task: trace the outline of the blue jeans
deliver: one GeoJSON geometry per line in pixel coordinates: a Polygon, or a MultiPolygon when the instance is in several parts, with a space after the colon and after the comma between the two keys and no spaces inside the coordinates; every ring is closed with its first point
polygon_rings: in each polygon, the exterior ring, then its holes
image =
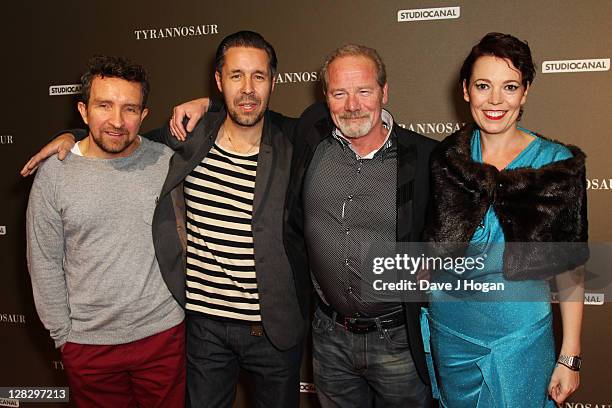
{"type": "Polygon", "coordinates": [[[277,407],[288,408],[299,406],[299,373],[303,347],[302,343],[288,350],[282,351],[274,347],[265,335],[259,336],[251,336],[251,325],[214,320],[201,316],[188,314],[187,319],[186,343],[187,355],[187,407],[202,408],[232,407],[235,397],[240,367],[249,375],[255,394],[252,398],[250,406],[261,408],[277,407]]]}
{"type": "Polygon", "coordinates": [[[337,407],[344,408],[348,407],[423,408],[431,406],[431,391],[420,379],[413,363],[405,326],[387,329],[380,328],[373,332],[362,334],[353,334],[317,308],[313,321],[313,359],[314,381],[320,403],[323,408],[337,407]]]}

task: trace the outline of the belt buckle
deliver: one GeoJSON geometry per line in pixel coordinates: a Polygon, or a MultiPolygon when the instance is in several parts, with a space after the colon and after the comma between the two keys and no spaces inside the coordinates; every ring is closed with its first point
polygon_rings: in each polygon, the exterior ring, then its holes
{"type": "Polygon", "coordinates": [[[262,337],[263,335],[263,326],[259,324],[254,324],[256,325],[251,325],[251,330],[250,335],[253,336],[258,337],[262,337]]]}
{"type": "Polygon", "coordinates": [[[361,334],[368,333],[370,330],[371,325],[366,325],[364,324],[360,325],[356,324],[357,320],[357,318],[353,317],[345,317],[344,320],[344,324],[345,330],[349,331],[356,334],[361,334]]]}

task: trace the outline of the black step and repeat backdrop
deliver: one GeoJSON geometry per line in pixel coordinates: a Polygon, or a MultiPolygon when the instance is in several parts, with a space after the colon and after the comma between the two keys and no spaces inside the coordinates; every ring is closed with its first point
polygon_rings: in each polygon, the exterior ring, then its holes
{"type": "MultiPolygon", "coordinates": [[[[24,216],[31,179],[21,179],[17,172],[29,157],[58,129],[81,125],[76,109],[79,77],[89,57],[96,53],[127,56],[148,68],[151,77],[150,114],[144,124],[143,131],[160,126],[168,119],[172,105],[214,92],[212,66],[215,48],[225,35],[245,28],[260,32],[275,46],[280,62],[271,108],[289,115],[298,115],[305,106],[322,96],[317,73],[323,58],[330,50],[350,41],[377,48],[387,65],[390,97],[388,107],[399,124],[440,140],[470,118],[468,109],[463,101],[458,80],[459,67],[470,47],[489,31],[509,32],[530,43],[539,69],[523,117],[523,126],[564,142],[580,145],[588,156],[588,192],[591,241],[612,242],[612,137],[612,78],[609,61],[612,54],[612,2],[607,0],[571,1],[554,0],[497,2],[481,0],[290,1],[282,0],[236,1],[226,2],[198,0],[66,1],[3,3],[0,29],[2,46],[2,99],[0,138],[0,386],[60,386],[66,384],[61,359],[35,313],[25,259],[24,216]]],[[[612,308],[599,293],[589,295],[585,312],[583,338],[584,365],[580,388],[564,408],[612,408],[611,369],[612,308]]],[[[317,407],[307,351],[302,374],[302,407],[317,407]]],[[[240,388],[236,407],[250,406],[244,384],[240,388]]],[[[0,406],[14,406],[14,402],[0,400],[0,406]]],[[[49,407],[67,404],[44,404],[49,407]]]]}

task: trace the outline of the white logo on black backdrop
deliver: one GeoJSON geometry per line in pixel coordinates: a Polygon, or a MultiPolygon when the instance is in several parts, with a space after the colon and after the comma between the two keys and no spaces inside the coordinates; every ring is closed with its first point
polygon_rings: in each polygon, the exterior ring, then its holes
{"type": "Polygon", "coordinates": [[[0,144],[4,145],[5,144],[13,144],[13,136],[11,135],[0,135],[0,144]]]}
{"type": "Polygon", "coordinates": [[[196,25],[173,27],[168,27],[156,29],[151,29],[133,30],[137,40],[162,39],[166,38],[185,37],[211,35],[218,34],[218,24],[206,24],[204,25],[196,25]]]}
{"type": "Polygon", "coordinates": [[[19,400],[14,399],[0,398],[0,406],[5,407],[19,407],[19,400]]]}
{"type": "Polygon", "coordinates": [[[316,393],[315,386],[313,383],[301,382],[300,383],[300,392],[303,393],[316,393]]]}
{"type": "Polygon", "coordinates": [[[587,179],[587,189],[590,190],[611,190],[612,188],[612,179],[602,179],[595,178],[591,179],[587,179]]]}
{"type": "Polygon", "coordinates": [[[398,22],[404,22],[428,20],[457,19],[460,17],[460,7],[455,7],[430,8],[424,9],[417,9],[399,10],[397,14],[398,22]]]}
{"type": "Polygon", "coordinates": [[[318,73],[315,71],[304,71],[302,72],[291,72],[277,73],[274,79],[275,84],[295,83],[308,82],[314,82],[318,81],[318,73]]]}
{"type": "MultiPolygon", "coordinates": [[[[585,292],[584,297],[584,305],[595,305],[599,306],[604,304],[605,300],[605,295],[602,293],[591,293],[585,292]]],[[[551,303],[558,303],[559,301],[558,292],[551,292],[551,303]]]]}
{"type": "Polygon", "coordinates": [[[64,95],[81,94],[81,84],[68,84],[66,85],[53,85],[49,87],[49,95],[52,96],[64,95]]]}
{"type": "Polygon", "coordinates": [[[412,123],[406,124],[402,123],[398,123],[399,126],[421,134],[427,135],[431,134],[438,135],[445,135],[453,133],[461,128],[465,124],[461,122],[432,122],[430,123],[412,123]]]}
{"type": "Polygon", "coordinates": [[[572,60],[544,61],[542,64],[542,73],[561,73],[584,72],[610,71],[610,58],[606,59],[592,59],[572,60]]]}
{"type": "Polygon", "coordinates": [[[6,235],[6,226],[2,225],[0,225],[0,235],[6,235]]]}
{"type": "Polygon", "coordinates": [[[26,323],[26,319],[25,315],[21,314],[8,314],[2,313],[4,314],[0,314],[0,323],[24,324],[26,323]]]}

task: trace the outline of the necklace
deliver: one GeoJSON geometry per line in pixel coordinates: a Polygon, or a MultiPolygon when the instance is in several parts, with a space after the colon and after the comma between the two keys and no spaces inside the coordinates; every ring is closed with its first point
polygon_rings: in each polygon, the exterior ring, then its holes
{"type": "Polygon", "coordinates": [[[259,150],[259,147],[261,138],[258,138],[258,139],[255,144],[251,144],[249,148],[246,152],[243,152],[239,149],[236,146],[233,142],[228,132],[226,132],[224,128],[223,130],[223,134],[227,139],[233,151],[242,154],[246,155],[252,152],[255,152],[259,150]]]}

